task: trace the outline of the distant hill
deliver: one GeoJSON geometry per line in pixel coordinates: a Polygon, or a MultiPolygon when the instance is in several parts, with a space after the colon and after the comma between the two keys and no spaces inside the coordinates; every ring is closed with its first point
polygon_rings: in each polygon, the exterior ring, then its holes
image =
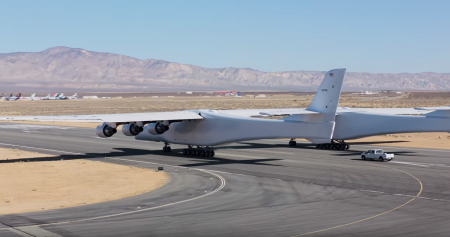
{"type": "MultiPolygon", "coordinates": [[[[52,88],[105,91],[152,91],[161,90],[174,91],[178,90],[237,89],[280,90],[310,90],[319,84],[323,77],[324,72],[312,71],[266,72],[251,69],[235,68],[208,68],[153,59],[142,60],[122,55],[89,51],[83,49],[63,47],[53,47],[43,51],[32,53],[6,53],[0,54],[0,82],[3,88],[31,88],[35,90],[44,90],[52,88]]],[[[347,72],[344,87],[348,90],[372,90],[384,89],[419,90],[450,90],[450,73],[435,73],[431,72],[417,73],[361,73],[347,72]]]]}

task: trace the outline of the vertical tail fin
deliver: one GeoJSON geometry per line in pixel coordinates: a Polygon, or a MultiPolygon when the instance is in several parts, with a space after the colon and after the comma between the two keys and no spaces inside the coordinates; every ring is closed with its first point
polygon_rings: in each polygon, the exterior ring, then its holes
{"type": "Polygon", "coordinates": [[[330,122],[335,122],[335,116],[341,92],[344,77],[346,69],[335,69],[327,72],[311,104],[307,109],[308,110],[323,113],[324,115],[324,120],[330,122]]]}

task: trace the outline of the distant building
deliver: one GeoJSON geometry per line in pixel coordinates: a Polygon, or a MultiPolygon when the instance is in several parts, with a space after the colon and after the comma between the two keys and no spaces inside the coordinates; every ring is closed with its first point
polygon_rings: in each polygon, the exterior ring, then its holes
{"type": "Polygon", "coordinates": [[[185,93],[187,94],[192,94],[194,93],[189,91],[187,92],[185,93]]]}
{"type": "Polygon", "coordinates": [[[83,96],[83,99],[99,99],[99,97],[94,95],[95,96],[83,96]]]}

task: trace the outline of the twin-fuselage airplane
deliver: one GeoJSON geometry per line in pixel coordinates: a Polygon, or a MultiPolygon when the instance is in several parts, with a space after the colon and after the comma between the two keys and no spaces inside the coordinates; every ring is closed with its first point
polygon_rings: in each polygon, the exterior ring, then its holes
{"type": "Polygon", "coordinates": [[[106,138],[113,136],[117,131],[118,126],[122,125],[122,134],[129,136],[134,136],[136,140],[157,141],[166,143],[162,151],[171,152],[170,144],[183,144],[189,147],[182,152],[186,155],[214,156],[213,146],[234,142],[248,140],[278,138],[290,138],[289,145],[296,146],[295,138],[304,138],[315,144],[317,148],[336,149],[350,149],[345,140],[383,134],[418,132],[450,132],[450,107],[409,108],[391,109],[337,108],[340,96],[345,73],[345,69],[335,69],[327,72],[312,102],[308,108],[233,110],[192,110],[172,112],[94,115],[50,116],[0,117],[0,120],[33,121],[73,121],[102,122],[96,129],[96,133],[99,137],[106,138]],[[285,116],[281,119],[265,119],[260,117],[285,116]]]}

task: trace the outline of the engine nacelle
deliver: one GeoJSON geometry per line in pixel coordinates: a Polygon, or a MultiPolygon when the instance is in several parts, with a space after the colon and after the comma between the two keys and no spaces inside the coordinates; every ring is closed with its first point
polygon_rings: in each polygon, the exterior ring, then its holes
{"type": "Polygon", "coordinates": [[[129,136],[135,136],[142,132],[143,130],[143,128],[135,124],[126,124],[122,126],[122,131],[124,135],[129,136]]]}
{"type": "Polygon", "coordinates": [[[116,133],[117,131],[117,129],[110,126],[106,124],[102,124],[98,126],[97,126],[96,130],[96,134],[100,137],[105,138],[110,137],[116,133]]]}
{"type": "Polygon", "coordinates": [[[162,134],[166,131],[169,130],[169,126],[165,125],[161,123],[152,123],[147,125],[147,130],[150,134],[154,135],[158,135],[162,134]]]}

